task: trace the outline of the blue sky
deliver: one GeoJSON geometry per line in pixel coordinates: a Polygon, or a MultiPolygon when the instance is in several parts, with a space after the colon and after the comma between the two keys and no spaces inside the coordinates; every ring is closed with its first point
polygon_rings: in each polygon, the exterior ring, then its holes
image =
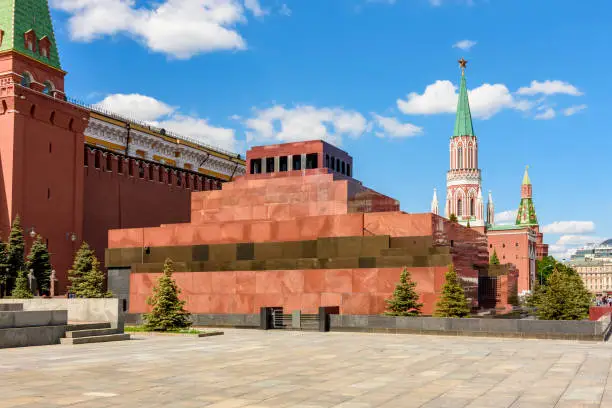
{"type": "Polygon", "coordinates": [[[536,209],[552,251],[562,258],[579,245],[612,237],[612,195],[609,178],[612,143],[607,119],[610,114],[612,27],[609,23],[612,7],[610,1],[530,0],[160,0],[154,2],[121,0],[50,0],[63,69],[67,70],[66,92],[89,103],[101,103],[111,109],[241,153],[253,145],[322,137],[340,145],[354,157],[356,177],[372,188],[399,199],[405,212],[428,212],[434,187],[443,201],[448,160],[448,142],[454,126],[455,88],[461,75],[456,60],[464,56],[468,61],[467,77],[485,191],[492,190],[498,219],[503,219],[518,206],[524,165],[530,165],[536,209]]]}

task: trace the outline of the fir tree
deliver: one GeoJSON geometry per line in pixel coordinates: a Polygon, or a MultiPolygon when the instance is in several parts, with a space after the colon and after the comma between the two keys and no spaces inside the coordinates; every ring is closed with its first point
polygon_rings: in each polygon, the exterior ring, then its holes
{"type": "Polygon", "coordinates": [[[21,270],[18,274],[15,284],[15,286],[12,292],[12,297],[20,299],[25,299],[34,298],[29,286],[28,278],[25,271],[21,270]]]}
{"type": "Polygon", "coordinates": [[[400,276],[400,281],[397,285],[391,298],[386,300],[388,310],[384,313],[393,316],[416,316],[421,314],[420,310],[423,304],[418,302],[419,296],[416,291],[417,282],[412,281],[410,274],[406,268],[404,268],[400,276]]]}
{"type": "Polygon", "coordinates": [[[537,306],[541,304],[542,299],[545,295],[547,290],[547,286],[538,284],[540,282],[534,282],[534,287],[530,294],[525,297],[525,306],[533,308],[539,307],[537,306]]]}
{"type": "Polygon", "coordinates": [[[50,287],[50,278],[52,267],[50,261],[50,256],[46,246],[40,235],[38,235],[33,243],[27,258],[26,267],[27,271],[33,271],[33,274],[36,279],[37,286],[40,294],[49,293],[50,287]]]}
{"type": "Polygon", "coordinates": [[[23,234],[23,229],[21,225],[20,217],[17,215],[14,220],[10,232],[6,254],[8,271],[8,279],[11,280],[17,277],[18,272],[24,269],[24,262],[25,242],[23,234]]]}
{"type": "Polygon", "coordinates": [[[546,286],[540,285],[540,290],[532,295],[531,303],[536,307],[538,318],[545,320],[581,320],[587,318],[589,314],[589,308],[592,302],[592,296],[586,288],[580,276],[571,268],[566,267],[562,265],[563,267],[555,266],[554,270],[548,277],[546,286]]]}
{"type": "Polygon", "coordinates": [[[453,213],[449,215],[449,221],[454,223],[458,222],[458,220],[457,216],[453,213]]]}
{"type": "Polygon", "coordinates": [[[113,297],[110,292],[105,291],[105,277],[104,272],[100,270],[99,263],[94,251],[89,246],[86,242],[83,242],[75,257],[72,269],[68,273],[68,277],[71,283],[70,290],[75,296],[83,298],[98,298],[113,297]]]}
{"type": "Polygon", "coordinates": [[[450,265],[448,271],[445,276],[445,282],[442,289],[442,294],[440,299],[436,305],[436,309],[434,313],[434,317],[466,317],[470,315],[470,310],[462,287],[458,280],[457,274],[452,265],[450,265]]]}
{"type": "Polygon", "coordinates": [[[466,225],[467,228],[471,228],[470,222],[469,218],[466,225]]]}
{"type": "Polygon", "coordinates": [[[172,273],[174,270],[173,264],[171,259],[166,259],[162,276],[159,279],[151,297],[147,299],[147,303],[152,306],[152,312],[144,315],[145,327],[150,330],[159,331],[164,331],[182,329],[191,326],[189,319],[189,313],[184,310],[185,301],[179,299],[180,290],[172,277],[172,273]]]}
{"type": "Polygon", "coordinates": [[[490,259],[490,265],[500,265],[500,262],[497,254],[495,250],[494,251],[490,259]]]}

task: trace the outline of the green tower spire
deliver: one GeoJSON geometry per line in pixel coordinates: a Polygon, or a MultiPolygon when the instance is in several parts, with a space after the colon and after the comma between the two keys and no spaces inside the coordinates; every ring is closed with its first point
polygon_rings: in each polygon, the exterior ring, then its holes
{"type": "Polygon", "coordinates": [[[534,226],[538,224],[535,208],[532,196],[532,187],[528,172],[528,165],[526,167],[521,187],[521,199],[517,214],[516,225],[525,226],[534,226]]]}
{"type": "Polygon", "coordinates": [[[0,30],[2,30],[2,37],[0,45],[0,53],[12,50],[27,56],[48,65],[61,70],[60,62],[47,0],[0,0],[0,30]],[[29,31],[33,41],[32,51],[27,46],[26,35],[29,31]],[[41,47],[48,44],[48,56],[43,55],[41,47]]]}
{"type": "Polygon", "coordinates": [[[462,71],[456,117],[456,121],[454,130],[453,137],[462,136],[474,136],[471,114],[467,89],[465,75],[465,69],[467,61],[462,58],[459,62],[462,71]]]}

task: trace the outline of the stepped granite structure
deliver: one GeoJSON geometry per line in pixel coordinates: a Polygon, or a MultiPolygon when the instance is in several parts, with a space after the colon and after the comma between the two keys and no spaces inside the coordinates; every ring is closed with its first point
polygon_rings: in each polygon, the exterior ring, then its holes
{"type": "Polygon", "coordinates": [[[399,202],[364,186],[354,178],[352,158],[346,153],[322,141],[310,141],[252,148],[247,154],[247,174],[223,185],[221,191],[193,192],[191,203],[191,222],[150,228],[113,230],[109,232],[109,247],[106,252],[106,264],[109,268],[109,284],[119,296],[128,299],[130,313],[142,313],[148,310],[146,300],[161,273],[164,260],[171,257],[176,269],[174,276],[192,314],[256,314],[261,307],[283,307],[286,311],[299,310],[314,314],[319,306],[339,306],[342,314],[375,314],[383,312],[404,267],[408,268],[417,283],[425,314],[432,313],[450,264],[454,264],[472,307],[477,308],[479,278],[487,277],[488,253],[486,237],[479,232],[431,213],[411,214],[399,211],[399,202]]]}

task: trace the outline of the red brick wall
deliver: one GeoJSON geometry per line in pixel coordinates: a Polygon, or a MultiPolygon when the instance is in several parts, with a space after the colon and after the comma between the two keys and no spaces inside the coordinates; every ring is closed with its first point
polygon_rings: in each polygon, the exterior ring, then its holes
{"type": "Polygon", "coordinates": [[[526,229],[523,230],[519,230],[515,233],[506,232],[497,234],[488,233],[487,238],[489,246],[489,257],[496,251],[501,264],[510,263],[516,265],[518,272],[518,294],[525,290],[530,290],[529,275],[530,265],[528,243],[528,234],[526,229]]]}
{"type": "Polygon", "coordinates": [[[100,168],[95,168],[94,153],[88,150],[88,166],[84,167],[85,183],[84,218],[83,237],[96,251],[98,257],[103,263],[104,257],[104,251],[107,246],[109,229],[158,226],[164,223],[177,223],[189,221],[190,212],[191,190],[186,189],[183,182],[181,187],[165,182],[159,182],[156,174],[153,180],[149,180],[147,170],[144,178],[140,178],[137,167],[133,171],[133,176],[129,175],[127,160],[125,163],[123,173],[118,173],[116,159],[113,163],[112,171],[108,171],[104,157],[100,158],[100,168]]]}
{"type": "Polygon", "coordinates": [[[83,158],[83,131],[87,124],[88,114],[85,110],[20,87],[15,87],[16,97],[8,96],[2,99],[9,109],[1,115],[0,124],[2,131],[0,146],[0,156],[2,163],[3,200],[0,204],[2,239],[6,240],[10,224],[16,215],[20,215],[26,234],[26,252],[32,241],[29,235],[31,227],[47,241],[52,257],[52,263],[60,282],[59,291],[65,287],[67,270],[72,262],[74,243],[65,237],[67,232],[75,232],[80,237],[82,232],[83,186],[82,162],[83,158]]]}

